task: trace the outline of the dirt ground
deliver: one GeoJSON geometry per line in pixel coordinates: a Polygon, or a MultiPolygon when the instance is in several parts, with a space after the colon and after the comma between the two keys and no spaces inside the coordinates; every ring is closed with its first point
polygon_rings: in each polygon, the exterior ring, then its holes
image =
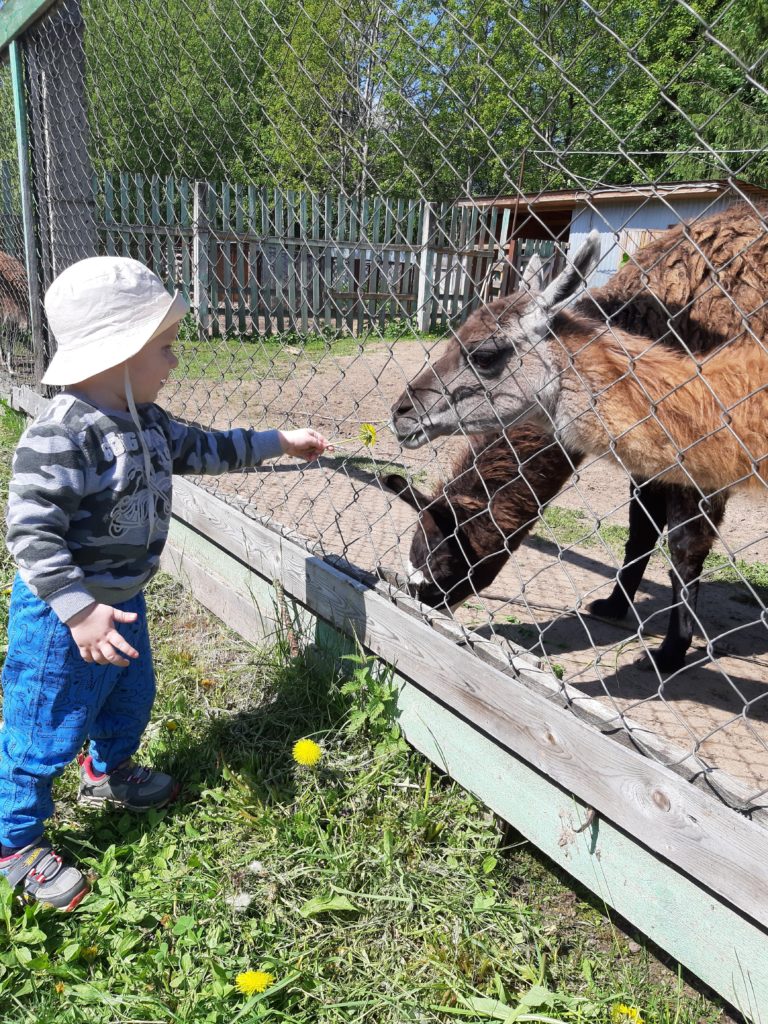
{"type": "MultiPolygon", "coordinates": [[[[654,756],[669,764],[693,757],[704,770],[718,768],[735,780],[742,799],[764,804],[768,786],[768,620],[765,605],[742,585],[710,582],[702,586],[699,607],[700,630],[684,669],[665,679],[637,663],[647,646],[655,646],[665,630],[671,592],[663,555],[654,556],[631,615],[621,625],[598,620],[583,610],[591,599],[609,594],[620,560],[601,544],[564,546],[535,535],[527,539],[489,589],[466,603],[454,614],[460,623],[503,644],[506,639],[529,649],[561,674],[574,702],[588,708],[598,701],[603,715],[632,730],[637,742],[653,741],[654,756]]],[[[423,489],[450,476],[452,461],[467,443],[460,438],[441,439],[413,452],[401,448],[384,424],[403,386],[441,346],[413,342],[367,345],[363,354],[327,358],[316,364],[300,359],[288,380],[282,371],[257,382],[187,381],[169,384],[162,399],[175,413],[206,426],[248,425],[258,427],[312,424],[333,439],[355,438],[362,422],[377,423],[378,439],[371,450],[356,441],[338,446],[337,453],[307,467],[285,460],[255,471],[205,482],[222,496],[234,492],[256,512],[298,529],[306,538],[370,571],[380,564],[403,572],[416,519],[415,512],[380,486],[376,473],[396,471],[418,474],[423,489]]],[[[581,512],[591,520],[627,525],[628,480],[622,468],[607,458],[588,466],[552,504],[581,512]]],[[[750,562],[768,562],[767,502],[736,496],[730,501],[716,550],[750,562]]]]}

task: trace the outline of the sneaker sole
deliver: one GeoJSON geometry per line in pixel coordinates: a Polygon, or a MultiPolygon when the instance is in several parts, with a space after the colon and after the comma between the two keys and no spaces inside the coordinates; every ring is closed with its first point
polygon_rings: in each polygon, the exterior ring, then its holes
{"type": "Polygon", "coordinates": [[[135,805],[121,800],[87,795],[79,793],[76,801],[78,805],[96,808],[111,806],[117,807],[137,813],[145,813],[151,810],[156,810],[164,808],[176,800],[181,790],[181,784],[177,783],[167,798],[161,802],[148,805],[135,805]]]}

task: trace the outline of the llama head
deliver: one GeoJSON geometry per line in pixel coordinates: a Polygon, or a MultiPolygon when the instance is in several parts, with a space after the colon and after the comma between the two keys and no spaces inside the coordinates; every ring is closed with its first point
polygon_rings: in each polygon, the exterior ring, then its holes
{"type": "Polygon", "coordinates": [[[518,291],[474,312],[450,341],[443,356],[412,380],[392,408],[391,428],[405,447],[416,448],[435,437],[451,433],[458,428],[470,434],[498,431],[521,417],[536,417],[546,422],[559,392],[562,353],[550,334],[556,315],[577,297],[600,258],[599,234],[594,230],[566,267],[551,283],[544,285],[544,268],[536,258],[529,264],[518,291]]]}
{"type": "Polygon", "coordinates": [[[419,519],[411,541],[407,578],[405,588],[411,596],[433,607],[454,608],[474,592],[472,580],[472,554],[466,551],[461,526],[453,509],[444,496],[430,497],[422,492],[401,475],[391,474],[382,478],[382,483],[418,512],[419,519]]]}

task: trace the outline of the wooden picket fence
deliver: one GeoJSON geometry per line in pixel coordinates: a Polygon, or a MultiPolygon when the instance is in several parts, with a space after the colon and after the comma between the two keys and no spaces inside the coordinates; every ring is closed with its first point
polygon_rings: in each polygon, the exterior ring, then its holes
{"type": "MultiPolygon", "coordinates": [[[[210,334],[234,331],[244,335],[326,330],[355,335],[383,330],[388,321],[398,320],[424,332],[441,331],[464,320],[479,303],[497,297],[510,281],[510,266],[506,257],[511,211],[451,203],[434,204],[423,200],[319,195],[308,192],[120,172],[105,174],[93,180],[101,252],[139,257],[167,280],[175,279],[188,298],[202,330],[210,334]]],[[[530,239],[516,250],[516,261],[524,263],[535,250],[551,251],[552,242],[530,239]]]]}

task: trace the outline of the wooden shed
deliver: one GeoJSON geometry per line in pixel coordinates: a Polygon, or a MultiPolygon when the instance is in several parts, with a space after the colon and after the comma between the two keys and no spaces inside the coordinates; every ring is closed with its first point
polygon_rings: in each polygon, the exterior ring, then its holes
{"type": "Polygon", "coordinates": [[[507,237],[498,239],[500,246],[505,250],[509,267],[500,288],[501,295],[515,287],[510,265],[519,268],[525,264],[533,251],[543,248],[545,242],[556,242],[556,250],[578,249],[592,229],[601,234],[602,260],[590,279],[590,285],[602,285],[616,271],[625,253],[632,253],[659,232],[682,220],[690,220],[715,212],[741,200],[768,201],[768,190],[739,179],[614,186],[592,190],[561,190],[517,196],[478,197],[465,201],[465,205],[511,212],[506,221],[509,227],[507,237]]]}

